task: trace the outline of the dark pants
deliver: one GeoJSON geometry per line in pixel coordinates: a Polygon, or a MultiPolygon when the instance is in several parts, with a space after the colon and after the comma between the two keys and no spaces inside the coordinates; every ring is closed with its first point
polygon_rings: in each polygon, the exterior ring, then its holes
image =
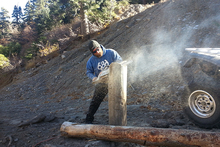
{"type": "Polygon", "coordinates": [[[94,95],[90,104],[90,105],[86,118],[86,123],[92,123],[92,122],[94,119],[94,115],[98,109],[101,103],[107,94],[108,92],[108,85],[103,83],[100,83],[96,85],[95,88],[94,95]]]}

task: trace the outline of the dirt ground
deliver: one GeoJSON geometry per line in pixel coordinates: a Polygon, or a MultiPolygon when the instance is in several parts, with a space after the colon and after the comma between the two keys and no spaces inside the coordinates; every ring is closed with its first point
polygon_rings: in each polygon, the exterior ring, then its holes
{"type": "MultiPolygon", "coordinates": [[[[219,128],[207,129],[199,128],[190,121],[188,119],[182,111],[184,98],[182,94],[186,87],[181,74],[181,67],[187,58],[184,49],[188,47],[220,47],[220,42],[219,38],[220,32],[220,2],[217,0],[170,0],[157,4],[134,16],[120,21],[112,25],[106,31],[92,39],[96,39],[107,48],[113,48],[122,56],[123,60],[130,60],[133,62],[128,65],[127,124],[128,126],[184,129],[219,132],[219,128]]],[[[118,143],[107,141],[103,141],[87,138],[71,138],[60,136],[60,128],[63,122],[68,121],[79,123],[84,123],[85,116],[93,95],[94,87],[86,75],[86,63],[91,55],[87,48],[88,41],[78,43],[76,48],[70,48],[61,55],[48,61],[40,66],[20,73],[13,78],[13,82],[6,86],[0,89],[0,146],[23,147],[111,147],[115,146],[128,147],[135,147],[142,146],[134,143],[118,143]],[[31,120],[36,116],[40,116],[43,118],[34,124],[23,124],[29,120],[31,120]]],[[[95,115],[94,124],[108,125],[108,97],[106,97],[95,115]]]]}

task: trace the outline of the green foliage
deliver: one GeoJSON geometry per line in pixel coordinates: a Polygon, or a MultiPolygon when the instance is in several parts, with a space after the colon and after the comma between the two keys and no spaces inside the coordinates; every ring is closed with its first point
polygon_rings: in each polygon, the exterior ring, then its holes
{"type": "Polygon", "coordinates": [[[129,5],[130,0],[122,0],[118,2],[118,6],[125,6],[129,5]]]}
{"type": "Polygon", "coordinates": [[[27,23],[29,25],[33,24],[34,16],[34,6],[30,3],[32,2],[28,1],[25,6],[24,10],[24,14],[23,21],[27,23]]]}
{"type": "Polygon", "coordinates": [[[88,10],[88,14],[87,14],[90,21],[93,22],[97,23],[98,24],[104,24],[112,20],[113,16],[115,15],[113,10],[116,5],[116,1],[114,0],[111,1],[107,0],[102,0],[104,1],[99,1],[101,2],[91,4],[90,10],[89,8],[88,10]]]}
{"type": "Polygon", "coordinates": [[[14,9],[12,14],[12,18],[14,18],[13,22],[11,22],[15,24],[13,25],[19,25],[20,24],[23,17],[23,15],[22,10],[20,6],[16,6],[15,4],[14,9]]]}
{"type": "MultiPolygon", "coordinates": [[[[48,40],[44,35],[45,32],[51,30],[57,26],[62,26],[60,25],[71,23],[76,16],[80,16],[81,18],[87,18],[81,16],[80,11],[83,10],[87,10],[83,13],[87,15],[89,20],[98,25],[103,26],[108,25],[114,18],[118,17],[115,10],[118,9],[119,11],[121,7],[129,4],[129,0],[29,0],[26,4],[23,14],[21,7],[14,5],[14,11],[12,17],[14,18],[13,23],[19,26],[19,30],[22,34],[26,33],[20,40],[24,40],[30,44],[32,44],[31,47],[27,48],[24,55],[21,55],[27,58],[31,58],[37,56],[37,53],[39,53],[39,44],[46,44],[48,40]],[[30,26],[29,34],[26,29],[26,31],[24,31],[26,25],[30,26]],[[38,37],[31,40],[29,36],[34,34],[38,37]]],[[[19,55],[21,48],[20,43],[12,42],[5,46],[0,46],[0,53],[4,54],[6,57],[10,57],[10,56],[15,54],[19,55]]],[[[0,38],[4,38],[8,28],[9,24],[8,20],[9,16],[7,15],[8,11],[2,8],[0,15],[0,38]]],[[[53,44],[57,42],[57,39],[49,42],[53,44]]],[[[50,49],[52,45],[48,45],[49,47],[50,49]]],[[[57,48],[54,45],[52,48],[57,48]]],[[[83,25],[87,27],[89,25],[83,25]]]]}
{"type": "Polygon", "coordinates": [[[62,15],[61,14],[62,18],[62,23],[66,24],[70,23],[73,18],[74,20],[74,18],[77,14],[77,13],[79,10],[80,6],[79,5],[79,1],[81,0],[60,0],[61,9],[60,12],[62,15]]]}
{"type": "Polygon", "coordinates": [[[0,39],[3,38],[9,34],[9,21],[7,19],[11,18],[8,16],[8,11],[2,7],[0,13],[0,39]]]}
{"type": "Polygon", "coordinates": [[[40,38],[39,36],[38,42],[43,42],[41,43],[45,44],[49,41],[47,41],[47,37],[43,36],[41,36],[40,38]]]}
{"type": "Polygon", "coordinates": [[[37,56],[37,53],[39,49],[38,48],[36,44],[37,43],[32,43],[31,47],[26,50],[25,53],[24,58],[28,59],[32,59],[33,57],[37,56]]]}
{"type": "Polygon", "coordinates": [[[2,54],[7,57],[11,57],[10,56],[19,54],[21,50],[21,45],[17,42],[10,42],[8,45],[4,46],[0,45],[0,54],[2,54]]]}
{"type": "Polygon", "coordinates": [[[26,55],[23,57],[27,59],[32,59],[33,58],[33,54],[30,53],[26,55]]]}
{"type": "Polygon", "coordinates": [[[36,28],[36,29],[39,35],[40,34],[46,30],[46,29],[50,29],[51,24],[50,21],[51,21],[49,15],[50,10],[48,6],[49,3],[48,0],[31,0],[27,2],[24,11],[24,15],[23,19],[24,23],[26,23],[32,27],[32,28],[36,28]]]}
{"type": "Polygon", "coordinates": [[[144,0],[130,0],[130,3],[133,4],[142,4],[144,0]]]}
{"type": "Polygon", "coordinates": [[[38,34],[39,35],[43,33],[45,31],[50,30],[54,27],[63,24],[71,23],[72,20],[79,14],[81,7],[81,2],[83,5],[83,10],[87,10],[87,14],[90,21],[97,23],[99,25],[103,25],[107,23],[111,22],[116,15],[114,10],[122,5],[126,5],[129,4],[129,0],[122,0],[118,1],[114,0],[31,0],[29,1],[28,1],[24,10],[24,20],[27,24],[31,25],[31,22],[35,22],[34,24],[37,30],[38,34]]]}
{"type": "Polygon", "coordinates": [[[121,6],[124,6],[129,5],[129,0],[123,0],[119,1],[113,0],[99,0],[94,3],[90,3],[90,8],[89,6],[88,12],[87,14],[90,21],[98,24],[99,25],[105,25],[109,23],[116,17],[117,17],[117,14],[115,13],[118,8],[119,10],[121,6]]]}
{"type": "Polygon", "coordinates": [[[47,42],[44,48],[39,50],[40,56],[43,57],[41,56],[46,56],[55,51],[59,50],[59,44],[57,43],[52,45],[48,42],[47,42]]]}
{"type": "MultiPolygon", "coordinates": [[[[45,32],[51,30],[57,26],[65,24],[71,23],[74,18],[79,15],[80,10],[87,10],[87,15],[89,20],[97,24],[102,26],[110,24],[110,23],[117,15],[115,10],[117,9],[120,10],[120,7],[129,4],[129,0],[29,0],[26,4],[23,14],[20,6],[14,6],[14,11],[12,17],[14,18],[13,23],[19,26],[23,26],[28,25],[34,33],[39,38],[34,42],[29,40],[32,45],[25,51],[24,58],[32,58],[36,56],[39,51],[43,54],[50,53],[51,48],[56,51],[57,46],[49,45],[46,47],[48,50],[43,51],[39,49],[39,44],[47,44],[48,39],[43,35],[45,32]]],[[[4,54],[6,57],[10,57],[12,55],[20,53],[21,47],[19,43],[13,42],[5,46],[0,47],[0,53],[4,54]]],[[[4,18],[7,18],[7,11],[3,9],[0,13],[0,37],[4,37],[6,30],[8,23],[10,23],[4,18]],[[2,31],[4,27],[5,31],[2,31]]],[[[30,39],[28,38],[28,34],[24,35],[22,39],[26,40],[30,39]]],[[[52,42],[50,41],[51,44],[58,42],[55,40],[52,42]]],[[[24,32],[25,27],[20,28],[24,30],[18,30],[24,32]]]]}
{"type": "MultiPolygon", "coordinates": [[[[1,69],[10,65],[10,61],[7,59],[9,58],[7,58],[2,54],[0,54],[0,69],[1,69]]],[[[1,45],[0,44],[0,46],[1,46],[1,45]]]]}

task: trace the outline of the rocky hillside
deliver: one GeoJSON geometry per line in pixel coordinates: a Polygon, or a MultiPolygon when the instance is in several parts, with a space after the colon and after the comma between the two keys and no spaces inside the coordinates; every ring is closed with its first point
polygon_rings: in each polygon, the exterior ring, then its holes
{"type": "MultiPolygon", "coordinates": [[[[201,129],[193,125],[185,116],[182,111],[182,93],[186,88],[182,79],[181,72],[181,66],[184,62],[186,57],[184,51],[185,47],[220,47],[220,42],[219,38],[220,32],[220,4],[218,0],[168,0],[157,4],[136,15],[120,21],[112,25],[105,31],[101,34],[91,39],[95,39],[107,48],[112,48],[119,52],[123,59],[133,61],[128,66],[128,126],[157,127],[195,129],[201,129]]],[[[76,47],[64,52],[59,56],[50,60],[38,67],[20,73],[14,77],[12,83],[0,89],[0,102],[1,106],[0,111],[2,118],[0,122],[0,145],[5,146],[9,145],[16,146],[64,147],[105,146],[110,146],[111,143],[79,138],[67,138],[60,136],[59,129],[62,123],[67,120],[79,123],[84,121],[86,112],[92,97],[94,89],[90,79],[86,77],[86,63],[91,55],[87,48],[88,41],[76,43],[71,45],[76,47]],[[35,124],[19,127],[19,124],[41,114],[47,118],[35,124]]],[[[108,107],[106,98],[95,115],[95,124],[108,124],[108,107]]],[[[123,146],[140,146],[135,144],[127,144],[123,146]]]]}

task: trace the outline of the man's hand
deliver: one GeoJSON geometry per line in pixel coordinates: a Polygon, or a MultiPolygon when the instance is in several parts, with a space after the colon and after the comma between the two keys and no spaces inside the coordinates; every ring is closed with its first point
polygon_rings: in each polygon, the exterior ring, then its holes
{"type": "Polygon", "coordinates": [[[94,77],[92,80],[92,82],[96,81],[97,77],[94,77]]]}

